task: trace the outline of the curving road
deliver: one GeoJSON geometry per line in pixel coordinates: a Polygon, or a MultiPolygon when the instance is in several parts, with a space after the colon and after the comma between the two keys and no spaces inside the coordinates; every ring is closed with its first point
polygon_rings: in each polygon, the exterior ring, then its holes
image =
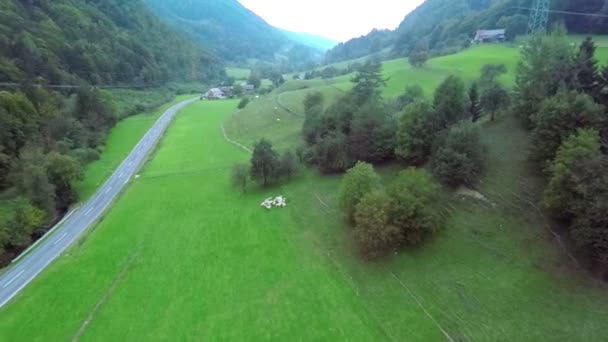
{"type": "Polygon", "coordinates": [[[90,227],[101,217],[109,206],[119,195],[144,162],[149,154],[161,137],[178,111],[196,100],[192,99],[180,103],[168,109],[149,130],[106,182],[79,210],[67,218],[61,226],[34,249],[0,276],[0,308],[6,304],[26,286],[55,259],[60,255],[90,227]]]}

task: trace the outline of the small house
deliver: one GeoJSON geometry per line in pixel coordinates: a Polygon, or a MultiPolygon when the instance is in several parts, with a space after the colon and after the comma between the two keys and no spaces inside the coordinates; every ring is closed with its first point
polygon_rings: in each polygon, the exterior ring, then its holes
{"type": "Polygon", "coordinates": [[[506,29],[496,29],[494,30],[478,30],[473,41],[476,43],[499,42],[502,42],[506,40],[506,29]]]}
{"type": "Polygon", "coordinates": [[[212,88],[206,93],[204,97],[211,100],[219,99],[223,99],[226,97],[222,91],[218,88],[212,88]]]}
{"type": "Polygon", "coordinates": [[[255,93],[255,86],[250,84],[245,84],[247,83],[243,84],[242,83],[242,87],[245,94],[251,94],[255,93]]]}
{"type": "Polygon", "coordinates": [[[226,98],[231,98],[234,96],[233,93],[233,87],[222,86],[224,87],[220,87],[219,89],[222,93],[225,99],[226,98]]]}

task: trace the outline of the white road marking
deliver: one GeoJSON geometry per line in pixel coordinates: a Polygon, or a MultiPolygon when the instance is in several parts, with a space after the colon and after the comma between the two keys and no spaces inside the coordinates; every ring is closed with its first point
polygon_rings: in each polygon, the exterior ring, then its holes
{"type": "Polygon", "coordinates": [[[119,179],[123,177],[124,173],[124,171],[120,173],[118,177],[119,179]]]}
{"type": "Polygon", "coordinates": [[[93,207],[92,207],[89,209],[88,210],[85,214],[85,216],[88,216],[91,212],[93,209],[93,207]]]}
{"type": "Polygon", "coordinates": [[[112,189],[111,185],[105,192],[105,194],[109,193],[112,189]]]}
{"type": "Polygon", "coordinates": [[[24,273],[24,270],[21,271],[7,282],[3,287],[4,288],[8,287],[12,282],[13,282],[20,276],[24,273]]]}
{"type": "Polygon", "coordinates": [[[67,236],[67,233],[68,232],[64,233],[54,242],[54,245],[57,245],[61,240],[67,236]]]}

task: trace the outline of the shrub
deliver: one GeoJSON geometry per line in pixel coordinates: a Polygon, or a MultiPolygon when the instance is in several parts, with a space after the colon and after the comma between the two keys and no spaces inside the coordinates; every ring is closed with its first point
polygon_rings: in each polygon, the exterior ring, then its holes
{"type": "Polygon", "coordinates": [[[352,169],[348,170],[342,181],[338,199],[340,207],[346,216],[349,222],[353,222],[356,207],[364,196],[368,193],[378,188],[380,184],[380,178],[376,173],[372,165],[362,162],[358,162],[352,169]]]}
{"type": "Polygon", "coordinates": [[[243,97],[245,98],[242,98],[238,105],[238,109],[243,109],[249,104],[250,100],[248,97],[243,97]]]}
{"type": "Polygon", "coordinates": [[[458,125],[452,128],[440,141],[432,158],[432,166],[433,174],[444,184],[452,186],[468,185],[472,185],[478,180],[482,173],[484,165],[485,154],[484,149],[481,143],[479,131],[474,125],[466,123],[458,125]]]}
{"type": "Polygon", "coordinates": [[[412,245],[416,245],[420,243],[428,236],[438,230],[441,221],[435,206],[437,200],[439,188],[432,179],[428,172],[420,169],[410,168],[400,173],[399,177],[393,186],[389,189],[390,203],[390,209],[389,213],[391,225],[397,227],[400,231],[405,243],[412,245]]]}
{"type": "Polygon", "coordinates": [[[361,252],[369,256],[374,257],[387,252],[399,246],[403,240],[403,235],[401,230],[397,227],[392,225],[390,216],[391,204],[389,196],[383,192],[374,191],[366,194],[356,206],[354,217],[355,226],[354,235],[355,240],[361,252]]]}

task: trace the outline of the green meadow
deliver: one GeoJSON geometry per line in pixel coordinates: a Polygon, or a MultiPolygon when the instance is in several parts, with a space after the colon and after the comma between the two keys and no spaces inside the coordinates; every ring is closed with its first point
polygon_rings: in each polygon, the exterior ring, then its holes
{"type": "Polygon", "coordinates": [[[75,187],[83,200],[90,197],[109,177],[135,146],[147,131],[156,121],[161,114],[172,105],[192,97],[196,95],[184,95],[177,97],[171,102],[161,106],[155,110],[130,116],[118,122],[107,137],[103,152],[100,156],[100,159],[91,163],[86,167],[84,179],[75,187]]]}
{"type": "MultiPolygon", "coordinates": [[[[270,139],[281,151],[298,146],[303,109],[301,102],[310,91],[323,91],[328,103],[348,88],[348,76],[335,81],[290,81],[272,93],[254,100],[244,110],[236,111],[237,101],[197,102],[179,113],[155,154],[102,221],[0,312],[0,341],[41,341],[72,340],[95,341],[218,340],[489,341],[601,341],[608,328],[608,288],[590,278],[571,260],[549,230],[550,224],[537,207],[543,184],[526,163],[531,142],[525,129],[513,118],[505,117],[482,125],[482,135],[489,152],[487,171],[478,188],[483,200],[445,190],[441,210],[446,222],[442,230],[428,243],[375,262],[364,261],[355,253],[335,203],[341,176],[321,176],[314,170],[304,169],[293,181],[263,190],[253,185],[244,195],[229,185],[231,166],[248,161],[251,156],[224,140],[222,125],[230,138],[248,146],[260,138],[270,139]],[[286,195],[289,207],[268,211],[260,207],[261,200],[274,195],[286,195]]],[[[412,69],[404,59],[385,62],[384,72],[390,79],[384,93],[388,97],[399,95],[407,84],[419,83],[431,97],[431,90],[449,74],[459,74],[468,81],[475,79],[482,65],[504,61],[510,72],[504,81],[512,83],[518,48],[489,45],[476,47],[456,55],[432,59],[424,69],[412,69]]],[[[104,153],[129,151],[124,136],[134,136],[144,131],[142,123],[116,129],[104,153]]],[[[385,182],[390,182],[401,167],[396,164],[378,169],[385,182]]],[[[82,189],[94,189],[95,180],[82,189]]]]}
{"type": "Polygon", "coordinates": [[[246,80],[249,76],[252,70],[245,68],[228,67],[227,69],[226,67],[226,72],[228,76],[233,78],[237,80],[246,80]]]}

